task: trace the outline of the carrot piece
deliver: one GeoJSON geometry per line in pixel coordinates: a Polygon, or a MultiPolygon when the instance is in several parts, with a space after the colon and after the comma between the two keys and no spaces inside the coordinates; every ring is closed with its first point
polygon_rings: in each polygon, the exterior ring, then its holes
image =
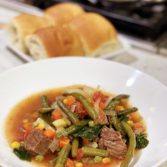
{"type": "Polygon", "coordinates": [[[57,120],[62,118],[63,117],[61,111],[57,110],[56,110],[52,112],[52,116],[53,120],[57,120]]]}
{"type": "Polygon", "coordinates": [[[44,131],[44,135],[51,139],[53,139],[55,136],[55,134],[53,130],[47,129],[44,131]]]}
{"type": "Polygon", "coordinates": [[[74,161],[68,158],[66,162],[65,167],[75,167],[75,165],[74,161]]]}
{"type": "Polygon", "coordinates": [[[133,127],[136,128],[142,128],[143,126],[141,122],[136,122],[138,123],[134,123],[133,127]]]}
{"type": "Polygon", "coordinates": [[[141,115],[140,117],[139,113],[135,112],[133,113],[131,113],[130,116],[131,120],[136,123],[137,121],[138,123],[141,119],[141,115]]]}
{"type": "Polygon", "coordinates": [[[143,122],[138,122],[133,124],[133,129],[135,133],[141,133],[145,132],[145,128],[142,123],[143,122]]]}
{"type": "Polygon", "coordinates": [[[67,96],[64,100],[64,102],[63,100],[64,104],[68,105],[69,106],[70,106],[75,103],[76,100],[75,97],[70,95],[71,96],[67,96]]]}
{"type": "Polygon", "coordinates": [[[62,137],[59,141],[59,145],[61,149],[62,148],[66,145],[70,143],[70,139],[66,137],[62,137]]]}

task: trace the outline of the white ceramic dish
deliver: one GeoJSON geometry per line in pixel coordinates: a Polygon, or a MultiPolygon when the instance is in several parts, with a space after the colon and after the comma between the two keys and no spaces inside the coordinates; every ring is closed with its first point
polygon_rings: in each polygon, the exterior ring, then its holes
{"type": "Polygon", "coordinates": [[[121,64],[99,59],[83,58],[76,58],[60,58],[44,60],[35,62],[21,66],[0,75],[0,104],[1,108],[0,117],[0,157],[1,165],[5,167],[32,167],[32,164],[28,162],[20,161],[12,152],[8,144],[4,135],[4,122],[12,107],[25,97],[30,95],[33,93],[50,88],[78,84],[86,84],[95,87],[99,84],[102,89],[115,93],[127,93],[131,95],[131,103],[138,107],[145,119],[147,124],[150,143],[148,147],[144,149],[139,160],[135,166],[136,167],[156,167],[167,158],[167,133],[165,129],[167,126],[167,107],[166,103],[167,95],[167,88],[160,83],[160,82],[141,72],[121,64]]]}

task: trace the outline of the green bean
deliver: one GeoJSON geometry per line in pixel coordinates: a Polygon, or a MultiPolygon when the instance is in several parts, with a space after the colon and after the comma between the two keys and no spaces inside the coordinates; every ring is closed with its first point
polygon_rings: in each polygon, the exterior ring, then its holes
{"type": "Polygon", "coordinates": [[[96,111],[94,109],[90,102],[81,94],[79,93],[69,93],[73,96],[82,103],[82,104],[91,118],[94,120],[96,120],[98,116],[96,111]]]}
{"type": "Polygon", "coordinates": [[[38,110],[40,113],[48,113],[53,111],[54,109],[50,107],[43,107],[38,110]]]}
{"type": "Polygon", "coordinates": [[[105,108],[105,110],[112,109],[114,110],[117,105],[119,105],[121,99],[125,99],[129,98],[129,95],[123,94],[121,94],[111,99],[108,103],[105,108]]]}
{"type": "Polygon", "coordinates": [[[132,129],[128,124],[129,123],[127,123],[123,121],[122,123],[122,127],[123,125],[124,130],[128,136],[129,138],[129,143],[128,150],[126,154],[124,159],[121,164],[121,167],[128,167],[131,160],[133,156],[136,145],[135,135],[132,129]]]}
{"type": "Polygon", "coordinates": [[[114,128],[118,131],[123,135],[125,135],[124,130],[123,131],[122,126],[118,118],[117,119],[117,115],[115,111],[111,111],[111,115],[109,117],[109,123],[114,126],[114,128]]]}
{"type": "Polygon", "coordinates": [[[107,150],[99,149],[91,147],[85,147],[87,146],[83,147],[82,148],[82,149],[84,156],[94,156],[107,157],[108,155],[108,151],[107,150]]]}
{"type": "Polygon", "coordinates": [[[48,113],[53,111],[54,109],[50,107],[49,108],[48,100],[47,96],[43,96],[39,97],[41,98],[42,107],[37,111],[42,114],[44,113],[48,113]]]}
{"type": "Polygon", "coordinates": [[[67,159],[71,150],[71,146],[72,145],[68,144],[64,146],[61,150],[58,155],[58,157],[56,161],[55,167],[64,167],[67,159]]]}
{"type": "Polygon", "coordinates": [[[131,108],[129,108],[119,112],[118,113],[117,115],[119,116],[123,115],[127,115],[131,113],[136,112],[138,109],[135,107],[131,108]]]}
{"type": "Polygon", "coordinates": [[[73,133],[78,130],[79,130],[78,127],[79,126],[72,125],[71,126],[58,132],[57,132],[56,136],[58,137],[56,138],[59,138],[63,136],[67,136],[72,133],[73,133]]]}
{"type": "Polygon", "coordinates": [[[76,138],[75,138],[72,143],[72,156],[73,158],[77,157],[78,150],[79,144],[79,140],[76,138]]]}
{"type": "Polygon", "coordinates": [[[119,94],[121,95],[117,95],[117,96],[113,98],[119,100],[124,99],[128,99],[129,97],[129,95],[125,94],[119,94]]]}
{"type": "Polygon", "coordinates": [[[47,96],[43,96],[45,95],[41,96],[42,107],[44,108],[48,108],[49,107],[48,100],[47,96]]]}
{"type": "Polygon", "coordinates": [[[58,100],[57,103],[60,108],[69,118],[74,125],[80,124],[78,123],[80,122],[78,118],[75,114],[76,113],[74,113],[69,109],[68,109],[64,103],[60,100],[58,100]]]}
{"type": "Polygon", "coordinates": [[[105,108],[105,110],[114,110],[117,105],[119,105],[120,101],[118,100],[114,100],[112,99],[107,105],[105,108]]]}
{"type": "Polygon", "coordinates": [[[78,126],[76,125],[72,125],[69,127],[60,131],[55,135],[59,138],[63,136],[67,136],[78,131],[83,128],[83,126],[87,125],[89,121],[90,120],[83,120],[82,122],[81,120],[78,126]]]}

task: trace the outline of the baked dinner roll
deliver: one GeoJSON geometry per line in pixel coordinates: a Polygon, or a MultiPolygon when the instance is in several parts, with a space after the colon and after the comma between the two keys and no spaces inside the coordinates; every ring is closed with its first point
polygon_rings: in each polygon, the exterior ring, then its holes
{"type": "Polygon", "coordinates": [[[71,30],[68,26],[65,25],[61,27],[59,26],[53,27],[49,27],[41,29],[35,32],[34,34],[27,36],[25,42],[28,49],[29,47],[29,52],[31,56],[35,59],[40,59],[52,57],[61,56],[80,55],[84,55],[84,53],[82,49],[82,45],[80,40],[78,36],[72,31],[71,30]]]}
{"type": "Polygon", "coordinates": [[[71,21],[69,25],[73,30],[79,37],[82,43],[83,48],[85,55],[99,56],[97,55],[99,54],[104,54],[112,51],[118,49],[119,45],[119,43],[117,37],[117,32],[113,25],[106,19],[102,16],[96,13],[85,13],[75,18],[71,21]]]}
{"type": "Polygon", "coordinates": [[[119,43],[117,37],[117,33],[115,29],[110,22],[103,17],[98,14],[92,13],[85,13],[75,18],[68,24],[61,26],[49,27],[38,30],[34,34],[27,36],[26,41],[26,45],[29,51],[33,58],[38,59],[50,57],[63,56],[96,56],[108,53],[119,47],[119,43]]]}
{"type": "Polygon", "coordinates": [[[66,2],[67,3],[62,3],[54,5],[55,6],[50,7],[45,10],[45,17],[56,25],[66,24],[68,23],[74,18],[79,15],[83,14],[84,12],[83,8],[80,6],[74,3],[70,3],[66,2]]]}
{"type": "Polygon", "coordinates": [[[9,27],[8,29],[12,40],[17,46],[20,49],[24,52],[27,52],[27,50],[24,44],[24,40],[26,36],[33,33],[37,30],[41,28],[47,27],[52,25],[49,21],[42,17],[38,16],[31,15],[27,14],[20,14],[12,19],[9,25],[9,27]]]}

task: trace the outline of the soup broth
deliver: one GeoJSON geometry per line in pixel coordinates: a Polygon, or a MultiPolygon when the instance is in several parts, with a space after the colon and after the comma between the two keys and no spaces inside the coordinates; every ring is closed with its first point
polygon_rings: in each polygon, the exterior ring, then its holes
{"type": "MultiPolygon", "coordinates": [[[[71,146],[75,137],[79,143],[78,147],[78,151],[76,156],[72,156],[71,151],[68,155],[65,162],[61,161],[63,166],[68,167],[75,167],[78,163],[84,167],[115,167],[120,165],[126,155],[128,148],[128,142],[127,135],[123,135],[118,131],[117,127],[110,123],[109,119],[110,115],[109,111],[107,111],[106,107],[110,102],[112,98],[119,97],[109,93],[96,88],[92,88],[82,85],[71,86],[62,88],[46,90],[32,95],[24,99],[15,106],[10,113],[6,121],[6,137],[13,150],[19,150],[20,147],[25,147],[28,151],[31,157],[32,162],[39,166],[54,167],[57,160],[56,159],[61,151],[65,146],[61,146],[62,141],[66,142],[71,146]],[[48,137],[48,141],[56,140],[59,144],[55,151],[48,150],[48,151],[40,154],[35,150],[28,148],[28,139],[35,128],[43,132],[41,133],[47,134],[44,138],[48,137]],[[82,127],[80,130],[83,131],[83,134],[79,134],[76,132],[65,136],[61,136],[59,139],[57,136],[62,130],[67,129],[71,126],[78,126],[65,111],[59,111],[64,109],[57,107],[57,101],[63,102],[63,103],[72,114],[77,115],[76,119],[82,122],[82,121],[89,120],[87,124],[85,124],[86,128],[92,129],[97,126],[100,127],[98,134],[91,134],[97,136],[93,138],[86,133],[82,127]],[[99,142],[103,135],[102,132],[105,127],[108,132],[111,132],[110,126],[112,129],[113,133],[120,137],[122,135],[122,139],[117,143],[121,143],[125,148],[125,153],[120,153],[120,155],[111,156],[114,153],[109,153],[110,147],[104,144],[101,148],[99,142]],[[41,109],[42,107],[41,96],[47,97],[48,103],[48,107],[45,107],[45,111],[50,107],[52,111],[47,111],[50,115],[50,119],[49,130],[53,130],[54,136],[49,135],[45,132],[49,132],[46,125],[42,128],[39,126],[43,126],[38,121],[42,114],[41,109]],[[92,111],[98,112],[97,116],[95,120],[91,114],[84,105],[82,99],[75,97],[75,93],[80,94],[87,100],[87,105],[94,107],[92,111]],[[83,153],[84,147],[91,147],[94,149],[105,149],[104,153],[105,155],[101,155],[101,151],[98,155],[88,155],[87,153],[83,153]],[[64,120],[68,122],[61,125],[63,126],[58,127],[58,120],[64,120]],[[56,101],[56,107],[53,105],[56,101]],[[101,113],[102,117],[98,118],[101,113]],[[19,143],[18,147],[15,146],[19,143]],[[60,112],[59,116],[57,113],[60,112]],[[41,160],[39,157],[42,156],[41,160]],[[82,135],[85,133],[85,136],[82,135]],[[52,110],[51,105],[53,108],[52,110]]],[[[127,114],[126,123],[130,126],[133,131],[135,135],[144,134],[146,133],[146,129],[142,118],[138,111],[127,114]]],[[[118,118],[121,120],[123,117],[121,119],[120,113],[132,108],[132,105],[129,104],[127,98],[124,98],[122,94],[122,97],[118,104],[114,109],[114,113],[118,114],[118,118]]],[[[136,151],[139,149],[135,149],[135,153],[136,151]]]]}

